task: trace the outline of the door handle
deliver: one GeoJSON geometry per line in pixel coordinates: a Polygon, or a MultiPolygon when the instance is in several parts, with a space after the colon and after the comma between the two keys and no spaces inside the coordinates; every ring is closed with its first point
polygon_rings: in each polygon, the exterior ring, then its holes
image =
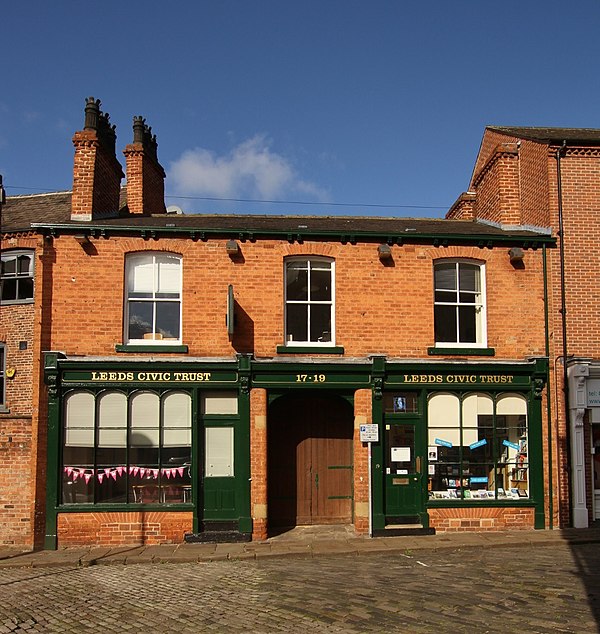
{"type": "Polygon", "coordinates": [[[421,472],[421,458],[422,457],[418,456],[416,458],[416,472],[420,474],[421,472]]]}

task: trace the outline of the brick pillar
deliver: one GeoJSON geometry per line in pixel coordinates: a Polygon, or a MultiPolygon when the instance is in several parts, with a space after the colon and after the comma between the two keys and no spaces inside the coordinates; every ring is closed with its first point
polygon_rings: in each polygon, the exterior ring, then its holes
{"type": "Polygon", "coordinates": [[[359,425],[372,423],[372,393],[370,389],[362,389],[355,392],[354,407],[354,438],[353,442],[354,448],[354,526],[357,533],[367,534],[369,530],[369,483],[368,460],[368,444],[360,442],[359,425]]]}
{"type": "Polygon", "coordinates": [[[133,129],[134,133],[133,143],[127,145],[124,151],[126,159],[127,189],[127,205],[130,213],[148,215],[165,213],[164,194],[164,185],[165,173],[157,158],[157,147],[156,136],[151,134],[151,129],[142,117],[134,117],[133,129]]]}
{"type": "Polygon", "coordinates": [[[100,111],[100,100],[89,97],[86,104],[85,130],[76,132],[72,140],[75,148],[73,179],[71,221],[90,221],[96,218],[115,216],[119,213],[120,183],[123,176],[122,168],[115,155],[116,136],[114,127],[109,124],[109,115],[100,111]]]}
{"type": "Polygon", "coordinates": [[[250,458],[251,474],[251,512],[253,520],[253,529],[252,540],[266,540],[268,534],[267,495],[267,393],[266,389],[253,388],[250,397],[250,446],[251,454],[250,458]]]}

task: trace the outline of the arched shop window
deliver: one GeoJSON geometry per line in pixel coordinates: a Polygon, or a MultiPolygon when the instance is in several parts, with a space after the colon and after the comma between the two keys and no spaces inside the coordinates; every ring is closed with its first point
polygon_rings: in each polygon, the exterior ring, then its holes
{"type": "Polygon", "coordinates": [[[460,396],[450,393],[437,393],[430,395],[428,403],[428,486],[430,499],[482,500],[511,499],[529,498],[529,469],[527,439],[527,402],[525,397],[519,394],[503,394],[494,399],[490,394],[474,393],[460,396]]]}
{"type": "Polygon", "coordinates": [[[88,391],[78,390],[70,393],[65,397],[64,416],[62,483],[62,500],[63,504],[126,503],[183,503],[191,501],[191,396],[186,393],[171,390],[160,395],[150,391],[134,392],[128,396],[118,390],[108,390],[95,395],[88,391]]]}

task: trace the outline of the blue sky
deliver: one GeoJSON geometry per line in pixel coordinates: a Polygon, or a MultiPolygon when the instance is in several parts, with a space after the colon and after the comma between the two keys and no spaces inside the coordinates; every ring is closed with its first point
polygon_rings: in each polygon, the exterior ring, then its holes
{"type": "Polygon", "coordinates": [[[506,0],[499,2],[468,0],[198,0],[194,1],[108,0],[95,4],[78,0],[24,0],[3,3],[1,21],[0,169],[8,195],[72,188],[72,133],[82,128],[85,97],[94,95],[117,127],[118,156],[132,137],[132,116],[142,114],[157,135],[160,161],[167,172],[167,203],[180,205],[186,212],[232,212],[441,216],[467,186],[485,125],[600,127],[600,84],[597,71],[600,58],[600,1],[506,0]],[[227,198],[293,201],[284,205],[208,200],[202,198],[227,198]]]}

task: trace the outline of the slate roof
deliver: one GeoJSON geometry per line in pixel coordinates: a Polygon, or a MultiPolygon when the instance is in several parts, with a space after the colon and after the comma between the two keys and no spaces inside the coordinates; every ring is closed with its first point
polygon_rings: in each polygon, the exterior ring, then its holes
{"type": "Polygon", "coordinates": [[[596,145],[600,144],[600,129],[586,128],[539,127],[519,127],[487,126],[487,129],[512,136],[547,143],[557,143],[562,144],[563,140],[570,144],[587,145],[596,145]]]}
{"type": "Polygon", "coordinates": [[[6,202],[2,207],[2,213],[0,219],[0,230],[5,231],[25,231],[30,229],[32,222],[70,222],[71,202],[71,191],[67,192],[54,192],[50,193],[7,197],[6,202]]]}
{"type": "Polygon", "coordinates": [[[128,214],[125,208],[119,217],[100,219],[89,222],[70,221],[70,192],[58,192],[48,194],[8,197],[2,211],[2,231],[24,231],[32,227],[43,231],[51,228],[68,233],[88,231],[95,227],[101,229],[110,227],[113,232],[126,232],[130,230],[154,230],[164,234],[168,233],[202,231],[212,234],[230,235],[241,233],[267,236],[286,234],[321,237],[360,236],[370,237],[405,236],[407,240],[411,236],[460,236],[468,238],[507,238],[511,236],[521,238],[548,237],[547,232],[520,228],[506,230],[491,224],[466,220],[454,220],[422,218],[351,216],[220,214],[167,214],[144,216],[128,214]]]}

